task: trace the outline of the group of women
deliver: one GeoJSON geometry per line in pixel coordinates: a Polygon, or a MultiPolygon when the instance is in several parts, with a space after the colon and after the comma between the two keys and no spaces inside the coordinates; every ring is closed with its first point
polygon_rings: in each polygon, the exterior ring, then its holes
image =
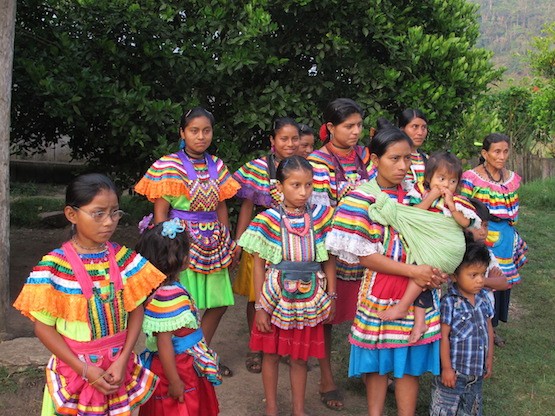
{"type": "MultiPolygon", "coordinates": [[[[349,375],[364,378],[370,415],[382,414],[388,383],[387,374],[392,373],[396,379],[395,393],[399,415],[414,415],[418,390],[418,377],[426,372],[439,373],[439,311],[436,303],[425,311],[426,328],[416,342],[408,343],[414,319],[413,307],[404,318],[388,321],[382,320],[377,313],[401,298],[410,280],[430,290],[437,301],[437,289],[448,277],[443,271],[426,264],[415,265],[409,259],[405,240],[394,226],[381,224],[374,216],[378,194],[382,193],[400,204],[408,204],[407,193],[414,184],[422,181],[427,155],[420,150],[428,133],[428,120],[420,110],[407,109],[398,118],[398,127],[383,122],[367,147],[360,144],[363,127],[364,110],[353,100],[340,98],[329,103],[323,114],[323,123],[318,133],[322,146],[315,151],[312,129],[289,118],[276,119],[270,135],[271,150],[264,156],[248,162],[232,175],[220,158],[205,153],[212,141],[214,116],[205,109],[195,108],[184,114],[179,130],[183,149],[155,162],[134,189],[154,203],[154,221],[158,223],[169,218],[179,218],[186,228],[191,241],[190,264],[180,278],[200,309],[205,309],[201,322],[206,341],[210,343],[226,308],[234,303],[233,292],[248,297],[246,316],[251,332],[258,305],[253,276],[255,265],[252,255],[236,244],[248,228],[255,214],[269,208],[286,210],[276,170],[281,161],[294,155],[306,157],[313,170],[311,205],[328,206],[335,212],[332,226],[326,238],[326,248],[336,259],[336,282],[331,298],[336,299],[334,315],[324,324],[325,358],[320,358],[320,392],[323,403],[329,408],[343,408],[343,399],[334,381],[330,358],[332,329],[335,324],[352,320],[349,375]],[[233,240],[225,201],[234,197],[242,200],[233,240]],[[237,276],[232,286],[229,271],[234,261],[239,263],[237,276]]],[[[481,164],[463,174],[461,194],[481,200],[491,212],[491,234],[488,241],[511,285],[519,282],[519,269],[525,261],[526,246],[514,228],[518,215],[518,198],[519,176],[506,168],[510,144],[506,135],[493,134],[484,139],[481,164]]],[[[506,322],[510,291],[496,292],[496,318],[506,322]]],[[[263,370],[262,352],[255,349],[247,353],[246,368],[255,374],[263,370]]],[[[232,370],[221,364],[222,375],[232,376],[232,370]]]]}

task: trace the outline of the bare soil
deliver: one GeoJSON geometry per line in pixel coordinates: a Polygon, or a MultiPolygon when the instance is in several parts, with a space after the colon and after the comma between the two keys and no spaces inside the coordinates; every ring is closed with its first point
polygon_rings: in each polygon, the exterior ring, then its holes
{"type": "MultiPolygon", "coordinates": [[[[262,415],[264,411],[264,398],[261,375],[249,373],[244,364],[249,334],[245,317],[245,298],[236,297],[236,305],[228,309],[216,333],[212,346],[219,354],[223,363],[232,369],[234,373],[233,377],[224,379],[223,385],[216,387],[222,416],[262,415]]],[[[11,229],[10,238],[10,294],[12,302],[19,292],[32,268],[44,254],[57,247],[69,236],[69,229],[19,229],[11,229]]],[[[311,415],[351,415],[355,416],[367,414],[365,396],[359,393],[362,389],[359,382],[346,381],[348,357],[343,356],[337,351],[333,351],[333,357],[335,374],[345,395],[345,409],[341,412],[330,410],[324,407],[319,398],[318,389],[319,369],[316,362],[310,362],[312,369],[308,374],[306,397],[306,412],[311,415]]],[[[0,383],[0,414],[7,415],[23,414],[30,415],[40,415],[43,381],[37,372],[29,372],[12,374],[8,377],[11,383],[9,388],[0,383]]],[[[14,337],[34,336],[31,322],[12,309],[9,316],[9,331],[14,337]]],[[[287,364],[282,364],[280,369],[279,392],[281,415],[291,414],[288,368],[287,364]]],[[[119,228],[112,240],[131,247],[135,245],[138,235],[135,225],[119,228]]],[[[344,338],[341,342],[347,342],[344,338]]]]}

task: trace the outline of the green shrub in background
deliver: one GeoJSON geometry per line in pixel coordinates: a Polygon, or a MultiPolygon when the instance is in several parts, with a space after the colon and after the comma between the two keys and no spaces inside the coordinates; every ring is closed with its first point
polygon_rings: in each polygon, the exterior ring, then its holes
{"type": "Polygon", "coordinates": [[[46,197],[22,197],[11,202],[10,209],[10,224],[14,226],[27,227],[41,227],[41,221],[39,214],[46,212],[57,211],[63,210],[64,203],[63,199],[46,197]]]}

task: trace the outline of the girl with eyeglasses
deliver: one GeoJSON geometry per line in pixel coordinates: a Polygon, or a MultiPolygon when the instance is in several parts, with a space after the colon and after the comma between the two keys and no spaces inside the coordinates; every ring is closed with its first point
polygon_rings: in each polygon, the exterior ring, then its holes
{"type": "Polygon", "coordinates": [[[45,388],[42,415],[67,414],[113,414],[130,415],[132,410],[147,401],[159,381],[154,374],[142,366],[133,350],[141,329],[143,318],[143,303],[147,297],[166,277],[142,256],[125,247],[109,241],[123,213],[119,208],[119,198],[112,180],[101,174],[87,174],[75,178],[67,187],[64,212],[72,227],[72,238],[59,248],[47,254],[31,272],[13,306],[35,322],[35,333],[39,339],[53,354],[46,367],[47,384],[45,388]]]}
{"type": "MultiPolygon", "coordinates": [[[[146,196],[154,205],[154,220],[155,224],[177,217],[186,229],[191,243],[189,267],[181,273],[180,280],[190,293],[199,309],[205,309],[201,322],[206,341],[210,344],[221,319],[229,306],[234,304],[229,271],[237,245],[230,237],[228,211],[225,201],[235,195],[240,186],[231,176],[224,162],[220,159],[207,153],[213,137],[214,116],[204,108],[196,107],[185,113],[182,118],[179,131],[181,148],[178,152],[164,156],[154,163],[135,187],[136,192],[146,196]]],[[[220,369],[223,376],[232,376],[232,372],[227,366],[221,365],[220,369]]]]}

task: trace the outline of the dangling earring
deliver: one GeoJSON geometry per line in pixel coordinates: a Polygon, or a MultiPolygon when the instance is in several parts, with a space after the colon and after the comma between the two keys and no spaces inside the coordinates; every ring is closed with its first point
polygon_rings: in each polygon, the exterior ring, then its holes
{"type": "Polygon", "coordinates": [[[185,141],[182,137],[179,141],[179,150],[184,150],[185,148],[185,141]]]}
{"type": "Polygon", "coordinates": [[[271,145],[271,153],[274,154],[275,152],[275,146],[273,145],[271,145]]]}
{"type": "Polygon", "coordinates": [[[71,229],[70,234],[71,236],[75,235],[76,231],[76,226],[73,222],[71,225],[71,229]]]}

